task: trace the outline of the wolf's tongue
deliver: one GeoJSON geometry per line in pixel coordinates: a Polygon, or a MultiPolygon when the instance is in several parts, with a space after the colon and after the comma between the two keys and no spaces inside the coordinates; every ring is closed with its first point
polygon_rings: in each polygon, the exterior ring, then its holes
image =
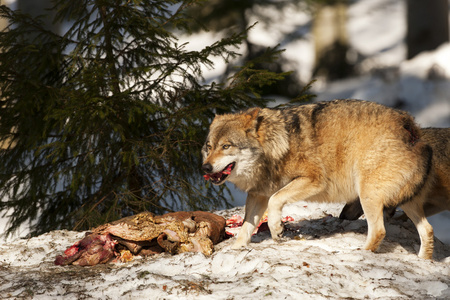
{"type": "Polygon", "coordinates": [[[229,175],[231,172],[232,168],[232,164],[231,164],[227,166],[226,169],[220,172],[212,174],[206,174],[202,176],[207,180],[211,179],[220,180],[223,174],[229,175]]]}
{"type": "Polygon", "coordinates": [[[234,164],[229,164],[225,170],[221,172],[224,174],[225,174],[229,175],[231,172],[233,165],[234,164]]]}
{"type": "Polygon", "coordinates": [[[224,172],[219,172],[217,173],[211,174],[207,174],[203,175],[206,181],[207,180],[212,179],[216,180],[216,181],[220,179],[223,173],[227,174],[224,172]]]}

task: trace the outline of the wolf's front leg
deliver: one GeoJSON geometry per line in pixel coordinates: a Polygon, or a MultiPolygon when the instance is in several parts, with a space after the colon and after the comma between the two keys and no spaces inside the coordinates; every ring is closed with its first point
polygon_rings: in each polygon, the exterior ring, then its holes
{"type": "Polygon", "coordinates": [[[275,241],[279,241],[282,235],[283,231],[283,226],[281,222],[282,213],[282,209],[285,203],[285,202],[278,198],[274,197],[275,195],[270,198],[268,208],[268,224],[272,238],[275,241]]]}
{"type": "Polygon", "coordinates": [[[290,203],[311,198],[317,195],[325,189],[325,182],[318,180],[313,180],[313,178],[304,177],[300,177],[295,179],[271,196],[268,202],[268,224],[272,238],[276,241],[280,240],[283,230],[283,226],[281,222],[282,212],[284,205],[290,203]]]}
{"type": "Polygon", "coordinates": [[[235,242],[232,246],[232,249],[236,249],[248,246],[253,232],[267,208],[268,197],[251,193],[249,193],[247,197],[245,209],[245,216],[243,225],[239,233],[235,242]]]}

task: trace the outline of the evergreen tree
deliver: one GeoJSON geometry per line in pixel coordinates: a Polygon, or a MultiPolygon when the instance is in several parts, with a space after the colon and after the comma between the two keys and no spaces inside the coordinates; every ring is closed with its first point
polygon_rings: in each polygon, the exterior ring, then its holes
{"type": "MultiPolygon", "coordinates": [[[[46,29],[43,21],[0,6],[0,17],[8,20],[10,26],[0,34],[0,195],[0,212],[12,212],[8,232],[12,232],[23,223],[33,221],[32,235],[59,228],[84,229],[144,210],[160,213],[180,209],[209,209],[227,202],[229,195],[220,188],[206,187],[200,172],[200,149],[213,114],[239,110],[251,106],[263,106],[267,100],[259,97],[258,90],[281,79],[287,74],[254,69],[255,63],[249,62],[239,68],[224,82],[205,84],[202,75],[202,66],[213,67],[211,57],[220,56],[228,63],[238,56],[237,49],[245,38],[246,31],[232,34],[198,51],[188,51],[184,44],[179,43],[175,33],[190,33],[191,18],[186,15],[186,8],[195,5],[197,1],[125,0],[55,0],[56,21],[70,25],[66,33],[58,34],[46,29]]],[[[281,51],[269,48],[259,60],[275,61],[281,51]]]]}

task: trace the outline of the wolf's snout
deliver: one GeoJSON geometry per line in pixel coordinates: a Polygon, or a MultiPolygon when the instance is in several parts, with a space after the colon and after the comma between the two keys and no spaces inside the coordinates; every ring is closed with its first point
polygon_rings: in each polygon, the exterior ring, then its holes
{"type": "Polygon", "coordinates": [[[202,165],[202,170],[206,173],[212,173],[213,169],[213,167],[210,163],[206,163],[202,165]]]}

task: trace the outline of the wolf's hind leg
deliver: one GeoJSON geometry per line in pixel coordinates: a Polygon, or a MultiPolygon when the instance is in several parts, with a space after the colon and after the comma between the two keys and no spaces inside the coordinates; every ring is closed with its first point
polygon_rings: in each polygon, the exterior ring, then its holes
{"type": "Polygon", "coordinates": [[[275,241],[279,240],[283,230],[283,227],[281,223],[281,219],[282,209],[285,204],[291,203],[302,200],[306,200],[319,194],[325,189],[325,185],[322,181],[313,179],[306,177],[300,177],[295,179],[270,197],[268,205],[268,224],[272,237],[275,241]]]}
{"type": "Polygon", "coordinates": [[[415,225],[418,231],[420,237],[421,243],[420,250],[418,256],[424,259],[432,259],[434,243],[434,233],[432,227],[427,220],[422,206],[420,202],[410,201],[400,206],[406,214],[412,221],[415,225]]]}
{"type": "Polygon", "coordinates": [[[256,195],[249,193],[246,200],[245,211],[245,216],[243,225],[234,244],[232,245],[232,249],[236,249],[248,246],[251,239],[251,236],[256,226],[259,222],[264,213],[267,209],[268,197],[261,195],[256,195]]]}
{"type": "Polygon", "coordinates": [[[384,207],[383,203],[380,199],[360,196],[361,202],[362,207],[367,220],[368,226],[368,233],[364,249],[373,251],[376,251],[381,243],[385,236],[386,232],[384,225],[383,209],[384,207]]]}

